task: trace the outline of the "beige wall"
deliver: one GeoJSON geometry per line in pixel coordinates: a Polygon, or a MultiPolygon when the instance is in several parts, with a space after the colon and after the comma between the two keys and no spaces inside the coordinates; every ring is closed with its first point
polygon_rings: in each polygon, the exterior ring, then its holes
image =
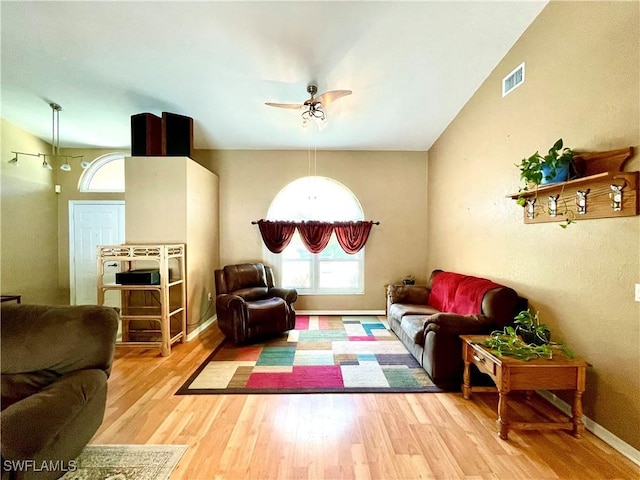
{"type": "Polygon", "coordinates": [[[126,183],[125,204],[125,227],[127,243],[182,243],[186,244],[187,326],[188,333],[214,314],[213,302],[208,301],[207,294],[215,292],[213,284],[213,270],[219,266],[219,234],[218,199],[219,179],[214,173],[186,157],[127,157],[125,161],[125,179],[126,183]]]}
{"type": "MultiPolygon", "coordinates": [[[[296,305],[297,310],[385,310],[384,284],[400,281],[406,274],[413,273],[419,282],[426,282],[426,154],[419,152],[317,151],[316,174],[337,180],[351,190],[361,203],[366,219],[380,222],[380,226],[374,226],[365,250],[365,294],[361,295],[300,296],[296,305]]],[[[263,248],[258,228],[250,222],[266,217],[270,202],[287,183],[309,174],[309,151],[196,151],[194,156],[197,161],[218,174],[220,178],[220,237],[221,265],[250,261],[262,260],[263,248]]]]}
{"type": "Polygon", "coordinates": [[[215,290],[213,276],[213,272],[216,268],[220,268],[220,254],[219,233],[220,229],[219,212],[219,190],[220,186],[219,177],[195,162],[190,160],[187,164],[187,192],[188,198],[187,213],[187,262],[188,294],[187,303],[190,309],[190,324],[188,328],[189,333],[199,324],[211,317],[215,314],[215,290]],[[213,300],[207,300],[210,293],[213,300]]]}
{"type": "MultiPolygon", "coordinates": [[[[640,303],[633,302],[634,283],[640,282],[640,217],[584,220],[563,230],[558,223],[524,225],[522,209],[504,195],[517,192],[519,184],[518,171],[514,164],[537,150],[545,151],[561,136],[567,146],[584,151],[600,151],[632,146],[640,148],[639,2],[552,2],[547,6],[429,151],[429,266],[490,277],[516,288],[550,326],[555,340],[563,342],[590,363],[584,400],[586,415],[635,448],[640,449],[640,303]],[[522,62],[526,62],[526,82],[505,98],[501,97],[501,79],[522,62]]],[[[626,170],[639,170],[640,160],[637,152],[626,170]]]]}
{"type": "Polygon", "coordinates": [[[20,294],[24,303],[43,303],[58,304],[66,302],[64,287],[58,284],[58,257],[57,253],[58,239],[57,222],[58,206],[53,186],[58,175],[63,174],[54,163],[53,170],[42,169],[42,158],[19,156],[19,167],[13,167],[7,163],[13,156],[10,152],[15,151],[31,153],[51,153],[50,145],[3,119],[1,125],[0,173],[2,193],[0,222],[1,256],[0,270],[1,274],[0,287],[3,294],[20,294]]]}

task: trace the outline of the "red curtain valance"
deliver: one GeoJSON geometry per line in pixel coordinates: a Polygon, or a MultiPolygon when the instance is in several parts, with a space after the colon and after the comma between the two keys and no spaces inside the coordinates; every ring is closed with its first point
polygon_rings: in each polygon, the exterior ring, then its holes
{"type": "Polygon", "coordinates": [[[300,222],[296,225],[301,238],[307,249],[312,253],[316,254],[321,252],[327,246],[334,228],[332,223],[316,221],[309,221],[305,222],[300,222]]]}
{"type": "Polygon", "coordinates": [[[296,226],[295,222],[278,221],[274,222],[266,220],[260,220],[257,222],[264,242],[269,250],[274,253],[280,253],[287,247],[291,240],[295,231],[296,226]]]}
{"type": "Polygon", "coordinates": [[[373,222],[369,221],[360,221],[356,222],[342,222],[334,223],[334,229],[338,242],[344,251],[349,254],[354,254],[363,248],[368,238],[373,222]]]}
{"type": "Polygon", "coordinates": [[[370,221],[335,222],[307,221],[300,222],[259,220],[251,223],[258,224],[264,243],[272,253],[281,253],[290,242],[296,228],[297,228],[303,242],[307,249],[312,253],[320,253],[327,245],[333,232],[335,232],[338,242],[343,250],[349,254],[355,254],[363,248],[368,238],[374,222],[370,221]]]}

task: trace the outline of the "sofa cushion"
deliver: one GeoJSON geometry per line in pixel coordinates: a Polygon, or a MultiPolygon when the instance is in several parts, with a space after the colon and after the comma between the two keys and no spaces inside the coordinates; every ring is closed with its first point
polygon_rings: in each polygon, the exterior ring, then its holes
{"type": "Polygon", "coordinates": [[[423,315],[404,315],[402,319],[400,326],[403,331],[408,337],[412,339],[415,344],[424,345],[424,325],[426,321],[427,317],[423,315]]]}
{"type": "Polygon", "coordinates": [[[252,327],[257,325],[274,323],[273,322],[274,317],[286,317],[288,307],[284,299],[276,297],[251,302],[246,304],[248,317],[247,320],[248,325],[252,327]]]}
{"type": "Polygon", "coordinates": [[[246,288],[255,287],[267,287],[266,278],[266,273],[264,265],[259,263],[254,264],[242,264],[225,266],[223,269],[228,291],[233,291],[246,288]]]}
{"type": "Polygon", "coordinates": [[[492,289],[503,287],[503,286],[486,279],[449,272],[442,272],[433,277],[431,291],[429,298],[429,304],[439,311],[448,312],[464,315],[472,314],[477,315],[482,314],[482,301],[486,292],[492,289]]]}
{"type": "Polygon", "coordinates": [[[389,308],[388,315],[393,318],[399,321],[406,315],[420,315],[425,316],[431,315],[439,311],[429,305],[409,304],[397,303],[393,303],[389,308]]]}
{"type": "Polygon", "coordinates": [[[258,300],[263,299],[267,297],[268,291],[267,287],[252,287],[240,289],[233,291],[233,294],[241,297],[247,301],[254,301],[258,300]]]}
{"type": "Polygon", "coordinates": [[[2,410],[23,399],[38,392],[58,379],[61,375],[51,370],[43,370],[39,371],[10,374],[1,374],[0,387],[1,394],[0,409],[2,410]]]}
{"type": "Polygon", "coordinates": [[[415,304],[428,304],[429,292],[429,288],[426,286],[410,285],[388,285],[387,290],[388,300],[392,303],[415,304]]]}
{"type": "Polygon", "coordinates": [[[2,433],[2,457],[12,459],[32,459],[51,442],[54,442],[58,433],[65,425],[73,422],[75,418],[100,389],[106,389],[107,375],[102,369],[87,369],[72,372],[63,376],[57,381],[49,385],[40,391],[15,404],[3,410],[0,422],[2,433]]]}

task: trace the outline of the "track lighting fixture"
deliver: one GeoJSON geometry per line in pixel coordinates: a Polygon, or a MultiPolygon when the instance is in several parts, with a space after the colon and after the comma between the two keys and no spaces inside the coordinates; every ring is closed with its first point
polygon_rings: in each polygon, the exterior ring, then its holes
{"type": "Polygon", "coordinates": [[[69,155],[60,155],[59,150],[59,112],[63,109],[58,103],[50,103],[49,105],[52,110],[52,138],[51,142],[53,154],[40,153],[34,154],[32,153],[11,151],[14,156],[8,163],[14,166],[19,166],[18,161],[19,155],[24,155],[43,158],[42,168],[52,170],[51,162],[46,160],[48,156],[51,159],[57,159],[64,162],[60,165],[60,169],[64,171],[71,171],[72,168],[68,160],[80,158],[81,160],[80,166],[85,169],[89,166],[88,162],[84,161],[84,156],[82,155],[73,156],[69,155]]]}

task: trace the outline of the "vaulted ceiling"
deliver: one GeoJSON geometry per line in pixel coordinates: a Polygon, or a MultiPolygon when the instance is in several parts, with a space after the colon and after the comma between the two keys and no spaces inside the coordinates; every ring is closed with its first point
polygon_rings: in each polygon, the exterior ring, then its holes
{"type": "Polygon", "coordinates": [[[60,146],[123,148],[130,146],[130,115],[143,112],[171,112],[194,117],[194,147],[204,149],[305,149],[312,146],[323,149],[358,150],[427,150],[543,8],[547,1],[316,2],[312,1],[266,2],[187,2],[54,2],[1,2],[1,113],[5,119],[50,142],[52,128],[50,102],[60,103],[60,146]],[[319,92],[345,88],[354,92],[327,107],[328,125],[322,131],[301,128],[300,111],[266,107],[265,102],[301,103],[308,98],[307,84],[317,83],[319,92]]]}

